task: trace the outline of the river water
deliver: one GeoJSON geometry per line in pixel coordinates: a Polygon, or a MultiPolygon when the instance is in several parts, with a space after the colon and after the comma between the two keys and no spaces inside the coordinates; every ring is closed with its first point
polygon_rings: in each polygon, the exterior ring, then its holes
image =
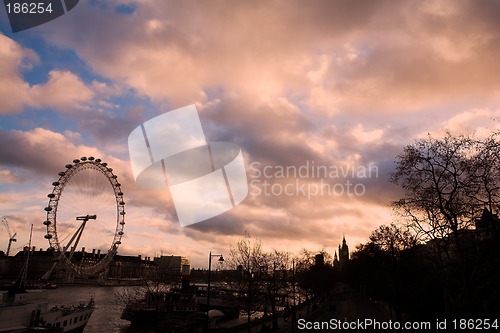
{"type": "Polygon", "coordinates": [[[132,294],[140,291],[142,287],[108,287],[86,286],[61,286],[56,289],[48,290],[49,306],[60,305],[77,305],[81,303],[87,303],[92,295],[95,300],[96,307],[83,333],[118,333],[153,333],[155,327],[131,326],[129,322],[119,318],[124,306],[122,301],[123,295],[132,294]]]}
{"type": "MultiPolygon", "coordinates": [[[[139,295],[143,295],[147,288],[138,286],[130,287],[132,286],[103,287],[95,286],[63,285],[55,289],[47,290],[49,303],[49,307],[63,305],[68,306],[83,303],[88,303],[91,297],[94,297],[95,303],[95,309],[83,333],[155,333],[155,329],[154,325],[148,326],[130,326],[130,322],[120,319],[121,313],[125,305],[123,300],[128,297],[135,298],[139,295]]],[[[241,313],[240,318],[232,320],[233,324],[238,324],[245,323],[247,319],[246,313],[241,313]]],[[[252,315],[253,319],[262,316],[262,312],[257,312],[252,315]]]]}

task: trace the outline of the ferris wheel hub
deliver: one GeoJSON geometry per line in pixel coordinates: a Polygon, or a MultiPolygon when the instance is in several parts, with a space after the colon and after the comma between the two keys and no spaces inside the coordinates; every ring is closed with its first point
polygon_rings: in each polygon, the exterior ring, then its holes
{"type": "Polygon", "coordinates": [[[84,216],[78,216],[77,215],[76,220],[80,220],[87,221],[91,219],[96,220],[97,216],[98,215],[88,215],[84,216]]]}

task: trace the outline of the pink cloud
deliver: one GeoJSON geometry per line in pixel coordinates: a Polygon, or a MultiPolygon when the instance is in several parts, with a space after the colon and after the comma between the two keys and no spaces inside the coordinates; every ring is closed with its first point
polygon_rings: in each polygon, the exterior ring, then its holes
{"type": "Polygon", "coordinates": [[[48,81],[42,84],[32,86],[30,90],[30,97],[32,106],[38,108],[44,107],[68,112],[75,110],[75,109],[85,111],[86,107],[92,100],[94,96],[94,91],[83,82],[74,74],[68,71],[54,70],[50,72],[48,81]]]}
{"type": "Polygon", "coordinates": [[[30,49],[24,48],[14,41],[0,33],[0,99],[2,102],[0,106],[0,115],[9,114],[21,113],[24,105],[29,102],[29,85],[23,80],[22,71],[30,68],[32,64],[39,61],[38,56],[30,49]]]}

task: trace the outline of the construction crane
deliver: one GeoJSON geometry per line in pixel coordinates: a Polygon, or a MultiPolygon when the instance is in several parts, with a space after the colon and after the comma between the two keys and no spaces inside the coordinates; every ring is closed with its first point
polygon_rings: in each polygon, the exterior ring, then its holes
{"type": "Polygon", "coordinates": [[[6,256],[9,256],[10,251],[12,242],[17,242],[17,239],[15,238],[17,234],[18,233],[14,233],[12,236],[8,223],[8,222],[6,217],[2,217],[2,222],[5,226],[9,236],[8,246],[7,249],[6,256]]]}

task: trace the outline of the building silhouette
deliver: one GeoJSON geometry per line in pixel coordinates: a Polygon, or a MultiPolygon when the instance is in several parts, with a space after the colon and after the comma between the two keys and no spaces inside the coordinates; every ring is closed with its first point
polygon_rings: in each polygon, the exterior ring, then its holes
{"type": "Polygon", "coordinates": [[[154,263],[157,268],[157,275],[156,279],[164,282],[176,280],[180,278],[183,266],[185,265],[190,266],[189,260],[185,257],[179,256],[170,255],[172,256],[162,256],[154,258],[154,263]]]}
{"type": "Polygon", "coordinates": [[[340,270],[340,263],[338,259],[337,252],[336,250],[334,254],[333,266],[336,270],[340,270]]]}
{"type": "Polygon", "coordinates": [[[334,268],[339,271],[344,269],[346,265],[349,260],[349,250],[348,246],[346,242],[345,235],[343,236],[342,247],[340,244],[338,247],[338,257],[337,255],[337,251],[335,251],[334,258],[334,268]]]}
{"type": "Polygon", "coordinates": [[[315,257],[315,265],[318,266],[324,266],[324,256],[321,252],[320,254],[316,254],[315,257]]]}
{"type": "Polygon", "coordinates": [[[500,230],[500,220],[497,214],[493,213],[485,207],[480,218],[476,219],[475,224],[476,234],[477,240],[490,240],[495,239],[499,236],[500,230]]]}
{"type": "MultiPolygon", "coordinates": [[[[162,256],[153,258],[149,257],[120,255],[116,254],[106,268],[101,272],[98,275],[79,280],[115,279],[123,279],[128,280],[133,279],[152,280],[160,282],[181,281],[181,278],[183,266],[189,266],[189,261],[186,257],[180,256],[162,256]]],[[[52,266],[58,260],[51,248],[47,250],[26,247],[13,256],[0,256],[0,281],[10,281],[16,278],[24,265],[29,251],[30,253],[30,260],[28,270],[28,279],[35,280],[39,280],[52,266]]],[[[105,254],[99,250],[93,249],[91,253],[82,248],[82,251],[75,251],[73,257],[74,262],[80,262],[82,266],[86,266],[93,265],[104,258],[105,254]]],[[[75,280],[67,278],[71,275],[65,265],[57,265],[51,275],[49,280],[59,282],[70,282],[75,280]]]]}

